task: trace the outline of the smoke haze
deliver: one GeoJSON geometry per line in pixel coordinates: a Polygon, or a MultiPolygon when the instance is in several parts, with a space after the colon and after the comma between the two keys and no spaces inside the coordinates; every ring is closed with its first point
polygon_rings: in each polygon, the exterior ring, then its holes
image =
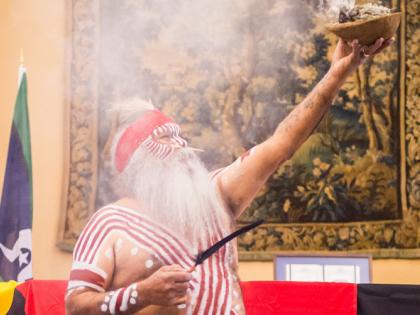
{"type": "Polygon", "coordinates": [[[113,1],[101,1],[99,77],[99,145],[101,151],[98,200],[108,199],[112,190],[112,176],[108,146],[115,134],[115,127],[119,125],[118,109],[109,114],[109,108],[118,107],[120,101],[136,97],[152,101],[154,105],[173,117],[179,123],[191,145],[206,150],[201,156],[209,168],[220,167],[230,163],[247,149],[263,141],[272,134],[277,125],[307,94],[329,68],[330,43],[319,20],[325,17],[326,13],[354,2],[347,0],[316,1],[302,0],[295,1],[279,0],[215,0],[131,1],[125,0],[117,3],[113,1]]]}

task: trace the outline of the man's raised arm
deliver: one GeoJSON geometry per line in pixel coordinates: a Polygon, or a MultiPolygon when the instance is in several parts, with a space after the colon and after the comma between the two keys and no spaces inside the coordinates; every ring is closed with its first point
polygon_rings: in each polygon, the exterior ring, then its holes
{"type": "Polygon", "coordinates": [[[339,89],[349,75],[370,56],[377,54],[392,43],[393,39],[385,40],[381,38],[373,45],[369,47],[361,47],[356,40],[350,45],[340,40],[334,53],[331,67],[324,77],[304,100],[280,123],[272,136],[262,143],[253,148],[221,172],[217,178],[217,184],[226,203],[237,218],[249,205],[268,178],[282,163],[290,158],[313,131],[329,108],[339,89]]]}

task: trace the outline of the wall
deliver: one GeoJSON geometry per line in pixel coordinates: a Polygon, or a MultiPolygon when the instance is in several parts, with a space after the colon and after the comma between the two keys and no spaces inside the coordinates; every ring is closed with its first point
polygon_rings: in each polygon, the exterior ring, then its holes
{"type": "MultiPolygon", "coordinates": [[[[63,0],[42,0],[34,1],[12,0],[2,0],[0,6],[0,178],[3,179],[12,114],[17,88],[17,71],[19,63],[19,50],[23,48],[28,75],[29,110],[31,126],[34,189],[33,256],[34,277],[38,279],[63,279],[67,277],[71,262],[71,255],[58,250],[55,245],[61,205],[61,193],[63,177],[64,139],[64,110],[67,81],[66,54],[67,39],[66,24],[67,2],[63,0]]],[[[373,280],[377,283],[401,283],[420,284],[420,260],[373,260],[373,280]]],[[[243,280],[273,280],[273,267],[271,262],[241,262],[240,267],[240,274],[243,280]]]]}
{"type": "Polygon", "coordinates": [[[31,130],[33,169],[34,202],[33,231],[33,257],[34,277],[39,278],[65,278],[70,266],[70,255],[59,251],[55,246],[59,218],[61,193],[63,174],[63,162],[64,150],[63,141],[64,137],[63,124],[64,119],[65,69],[66,37],[65,23],[66,19],[65,1],[44,0],[38,1],[6,0],[0,2],[0,178],[3,179],[8,142],[15,98],[17,90],[17,73],[20,51],[22,47],[28,72],[29,111],[31,130]]]}

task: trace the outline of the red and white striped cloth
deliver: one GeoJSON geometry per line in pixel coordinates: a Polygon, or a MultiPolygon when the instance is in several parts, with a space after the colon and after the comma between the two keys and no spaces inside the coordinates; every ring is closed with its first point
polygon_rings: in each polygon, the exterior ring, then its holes
{"type": "MultiPolygon", "coordinates": [[[[155,258],[160,265],[167,265],[178,264],[187,270],[194,265],[194,255],[179,238],[166,229],[149,218],[127,207],[112,205],[98,210],[90,220],[79,238],[73,254],[73,264],[68,287],[68,295],[78,288],[88,287],[99,292],[104,292],[113,286],[113,278],[117,275],[112,274],[115,262],[114,258],[119,252],[109,253],[111,243],[114,249],[118,246],[118,241],[123,241],[155,258]]],[[[216,314],[243,314],[244,310],[238,280],[232,267],[235,262],[229,254],[231,244],[224,248],[197,267],[193,275],[191,299],[187,308],[187,314],[203,315],[216,314]]],[[[126,305],[114,305],[115,309],[125,309],[126,305]]],[[[223,237],[221,231],[218,235],[214,236],[215,241],[223,237]]],[[[128,287],[132,283],[125,283],[124,286],[128,287]]]]}

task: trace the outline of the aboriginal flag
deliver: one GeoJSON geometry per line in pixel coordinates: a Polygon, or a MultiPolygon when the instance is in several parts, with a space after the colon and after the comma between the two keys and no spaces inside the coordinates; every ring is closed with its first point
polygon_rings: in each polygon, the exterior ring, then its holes
{"type": "Polygon", "coordinates": [[[11,280],[24,281],[32,278],[31,227],[32,229],[32,177],[30,132],[28,115],[27,96],[27,81],[25,69],[21,66],[19,80],[19,87],[15,105],[10,137],[7,160],[0,206],[0,281],[5,280],[11,280]]]}

